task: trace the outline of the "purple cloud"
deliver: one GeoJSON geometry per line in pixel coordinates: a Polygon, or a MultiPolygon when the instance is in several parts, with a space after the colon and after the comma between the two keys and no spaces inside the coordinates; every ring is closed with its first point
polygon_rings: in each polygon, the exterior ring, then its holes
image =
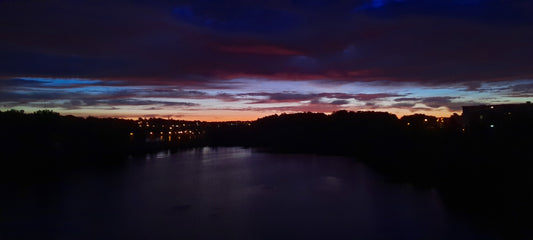
{"type": "Polygon", "coordinates": [[[81,108],[98,103],[96,97],[118,106],[150,103],[157,100],[160,105],[167,106],[164,98],[174,99],[177,108],[190,106],[202,101],[212,104],[270,103],[274,104],[301,103],[303,109],[323,110],[362,101],[370,107],[395,106],[403,108],[420,104],[433,108],[459,109],[458,103],[485,101],[475,94],[494,92],[507,101],[531,96],[527,81],[524,85],[510,84],[517,80],[533,79],[533,30],[533,5],[528,1],[437,0],[433,1],[406,0],[306,1],[246,1],[223,0],[214,2],[198,1],[60,1],[0,1],[0,33],[0,100],[13,106],[48,101],[81,108]],[[268,89],[243,89],[229,83],[235,80],[265,82],[274,80],[294,83],[295,89],[288,89],[284,92],[268,93],[268,89]],[[431,96],[401,93],[420,86],[435,88],[461,88],[462,93],[431,96]],[[312,82],[322,87],[304,92],[298,87],[312,82]],[[79,79],[79,82],[46,82],[46,79],[79,79]],[[369,90],[353,88],[351,85],[373,83],[369,90]],[[466,100],[460,97],[466,90],[478,99],[466,100]],[[501,82],[500,88],[486,87],[501,82]],[[322,86],[334,86],[331,91],[322,86]]]}

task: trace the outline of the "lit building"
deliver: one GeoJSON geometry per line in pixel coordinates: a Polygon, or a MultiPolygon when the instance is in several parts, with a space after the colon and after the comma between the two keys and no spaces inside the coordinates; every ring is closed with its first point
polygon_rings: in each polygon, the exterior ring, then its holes
{"type": "Polygon", "coordinates": [[[495,129],[503,127],[509,127],[518,120],[524,119],[533,116],[533,104],[530,102],[522,104],[509,104],[489,105],[467,106],[463,106],[463,114],[462,114],[464,126],[468,129],[476,128],[495,129]]]}

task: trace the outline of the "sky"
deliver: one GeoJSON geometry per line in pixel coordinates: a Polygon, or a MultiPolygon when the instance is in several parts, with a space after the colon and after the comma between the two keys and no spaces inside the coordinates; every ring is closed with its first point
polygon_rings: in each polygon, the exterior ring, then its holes
{"type": "Polygon", "coordinates": [[[267,115],[307,111],[329,113],[339,110],[362,111],[386,111],[400,116],[418,113],[441,116],[462,112],[461,106],[484,104],[522,103],[533,100],[533,1],[525,0],[285,0],[259,1],[233,0],[175,0],[90,1],[74,0],[0,0],[0,111],[15,109],[31,112],[45,108],[66,115],[127,118],[154,117],[208,121],[253,120],[267,115]]]}

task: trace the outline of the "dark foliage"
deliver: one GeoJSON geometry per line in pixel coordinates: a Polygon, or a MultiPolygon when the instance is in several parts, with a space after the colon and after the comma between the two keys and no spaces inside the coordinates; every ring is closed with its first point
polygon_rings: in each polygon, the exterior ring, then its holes
{"type": "Polygon", "coordinates": [[[533,115],[525,113],[491,117],[489,122],[485,119],[466,119],[455,114],[448,118],[440,118],[419,114],[398,118],[392,114],[381,112],[357,112],[339,111],[329,115],[318,113],[281,114],[265,117],[252,122],[226,122],[214,123],[150,119],[134,120],[86,118],[63,116],[50,111],[41,111],[31,114],[11,110],[6,112],[0,112],[2,138],[0,156],[2,160],[2,176],[4,180],[12,180],[22,176],[33,176],[33,181],[38,176],[79,167],[115,164],[131,155],[140,154],[163,149],[175,149],[200,146],[241,146],[256,147],[274,151],[343,155],[353,157],[375,168],[394,181],[409,182],[421,187],[438,188],[449,204],[479,218],[488,226],[505,226],[503,233],[516,233],[531,227],[529,222],[520,220],[533,214],[530,204],[533,200],[533,169],[531,161],[533,157],[532,137],[533,131],[533,115]]]}

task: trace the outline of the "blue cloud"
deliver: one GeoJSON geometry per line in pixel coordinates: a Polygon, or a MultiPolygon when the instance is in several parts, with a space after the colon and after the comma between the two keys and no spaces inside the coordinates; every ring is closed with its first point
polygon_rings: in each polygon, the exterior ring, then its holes
{"type": "Polygon", "coordinates": [[[505,1],[487,0],[370,0],[358,5],[352,9],[352,13],[358,14],[363,13],[386,18],[415,15],[439,15],[443,16],[465,18],[485,22],[500,22],[504,21],[523,24],[533,24],[533,16],[527,8],[523,8],[523,1],[518,1],[514,3],[510,3],[505,1]]]}
{"type": "Polygon", "coordinates": [[[392,3],[392,4],[400,2],[400,3],[405,1],[407,0],[373,0],[366,2],[363,4],[354,8],[353,11],[354,12],[358,12],[368,10],[381,8],[387,5],[392,3]]]}
{"type": "Polygon", "coordinates": [[[22,80],[39,82],[41,86],[46,87],[70,87],[82,85],[98,84],[102,82],[98,80],[76,79],[74,78],[70,79],[48,78],[22,78],[22,80]]]}
{"type": "Polygon", "coordinates": [[[204,7],[204,6],[180,6],[172,9],[172,15],[179,20],[190,24],[208,27],[213,29],[231,32],[266,33],[281,32],[295,27],[298,21],[296,16],[285,11],[255,7],[239,7],[217,6],[204,7]],[[215,8],[223,8],[216,11],[215,8]]]}

